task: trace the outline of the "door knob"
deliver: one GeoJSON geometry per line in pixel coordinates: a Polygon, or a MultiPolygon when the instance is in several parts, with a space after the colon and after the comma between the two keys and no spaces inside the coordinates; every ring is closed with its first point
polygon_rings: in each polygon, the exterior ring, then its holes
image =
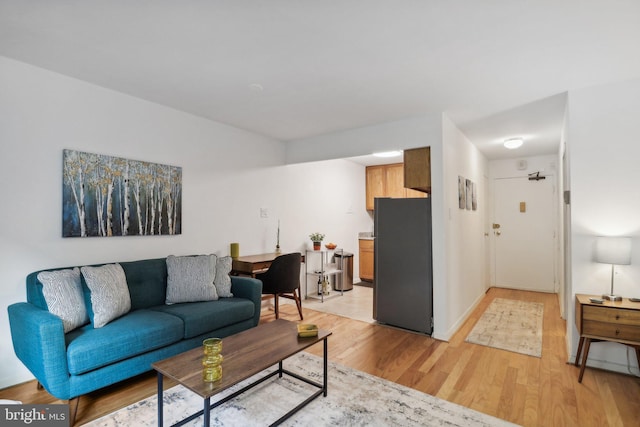
{"type": "Polygon", "coordinates": [[[496,236],[500,236],[501,234],[501,232],[500,231],[496,231],[495,234],[496,236]]]}

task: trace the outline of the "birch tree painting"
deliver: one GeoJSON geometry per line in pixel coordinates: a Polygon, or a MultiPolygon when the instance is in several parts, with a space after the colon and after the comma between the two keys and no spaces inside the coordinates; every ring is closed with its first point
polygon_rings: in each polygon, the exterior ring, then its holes
{"type": "Polygon", "coordinates": [[[181,210],[182,168],[173,166],[130,160],[114,157],[71,150],[63,150],[63,237],[117,236],[136,235],[170,235],[181,234],[181,210]]]}

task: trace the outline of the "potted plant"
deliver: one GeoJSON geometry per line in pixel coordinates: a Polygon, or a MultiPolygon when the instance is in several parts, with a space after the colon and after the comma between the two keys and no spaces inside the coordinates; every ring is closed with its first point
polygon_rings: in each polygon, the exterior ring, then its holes
{"type": "Polygon", "coordinates": [[[325,235],[321,233],[316,232],[311,234],[310,233],[309,237],[313,243],[313,249],[316,250],[320,250],[321,245],[321,241],[324,239],[325,235]]]}

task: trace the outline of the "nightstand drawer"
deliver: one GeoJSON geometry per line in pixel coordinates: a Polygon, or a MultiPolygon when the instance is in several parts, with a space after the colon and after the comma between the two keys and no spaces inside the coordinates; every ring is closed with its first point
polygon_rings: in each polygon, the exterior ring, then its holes
{"type": "Polygon", "coordinates": [[[640,326],[625,325],[584,319],[583,326],[583,335],[598,337],[609,338],[616,340],[635,341],[640,341],[640,326]]]}
{"type": "Polygon", "coordinates": [[[584,321],[590,320],[621,325],[640,325],[640,311],[607,307],[585,306],[584,305],[582,317],[584,321]]]}

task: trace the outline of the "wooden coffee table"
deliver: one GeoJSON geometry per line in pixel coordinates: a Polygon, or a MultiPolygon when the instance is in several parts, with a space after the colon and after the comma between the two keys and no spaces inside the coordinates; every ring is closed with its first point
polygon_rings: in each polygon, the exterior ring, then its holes
{"type": "Polygon", "coordinates": [[[180,426],[204,414],[204,426],[210,426],[210,410],[220,405],[273,376],[287,374],[320,389],[271,425],[278,425],[321,394],[327,397],[327,338],[331,335],[330,331],[320,330],[318,336],[303,338],[298,337],[296,323],[281,319],[272,322],[266,323],[223,339],[222,353],[224,357],[222,379],[214,383],[205,383],[202,379],[202,368],[203,348],[199,347],[167,359],[151,364],[157,372],[158,392],[158,425],[163,427],[163,380],[165,376],[171,378],[198,395],[204,399],[203,410],[173,425],[180,426]],[[321,341],[323,342],[323,384],[318,383],[283,368],[283,360],[321,341]],[[278,369],[215,403],[211,405],[211,397],[268,368],[278,363],[278,369]]]}

